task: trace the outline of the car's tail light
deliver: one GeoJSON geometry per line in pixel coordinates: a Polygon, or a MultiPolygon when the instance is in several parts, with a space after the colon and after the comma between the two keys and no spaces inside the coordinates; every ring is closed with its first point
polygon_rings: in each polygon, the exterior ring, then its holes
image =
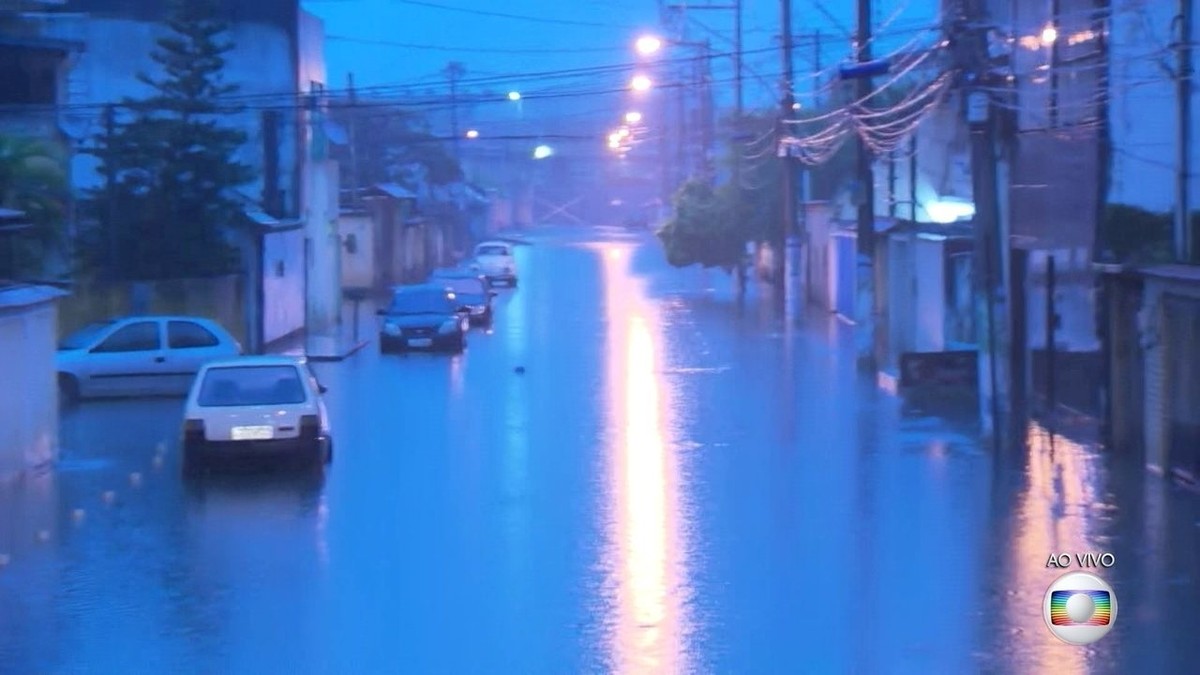
{"type": "Polygon", "coordinates": [[[319,416],[315,415],[302,415],[300,419],[300,435],[306,438],[314,438],[319,434],[320,424],[319,416]]]}
{"type": "Polygon", "coordinates": [[[189,441],[204,441],[205,425],[203,420],[199,419],[186,419],[183,426],[183,439],[186,444],[189,441]]]}

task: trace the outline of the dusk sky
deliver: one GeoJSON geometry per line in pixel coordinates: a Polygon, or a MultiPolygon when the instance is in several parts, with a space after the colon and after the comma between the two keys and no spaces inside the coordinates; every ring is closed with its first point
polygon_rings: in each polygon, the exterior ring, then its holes
{"type": "MultiPolygon", "coordinates": [[[[325,20],[330,88],[344,88],[347,74],[353,71],[357,86],[377,95],[442,95],[447,91],[442,69],[453,59],[465,65],[464,89],[478,92],[518,90],[531,95],[555,93],[569,100],[573,114],[599,113],[615,105],[609,92],[625,87],[637,59],[631,44],[639,34],[659,30],[658,2],[650,0],[312,0],[304,6],[325,20]],[[593,68],[593,72],[545,76],[546,72],[593,68]],[[627,67],[594,72],[598,65],[627,67]]],[[[774,105],[781,70],[777,45],[779,3],[774,0],[745,0],[746,103],[749,107],[774,105]]],[[[798,34],[822,32],[821,67],[828,68],[849,53],[849,32],[854,26],[853,3],[837,0],[795,0],[794,31],[798,34]]],[[[913,29],[933,24],[937,3],[912,0],[877,1],[875,24],[884,35],[875,50],[893,49],[919,36],[913,29]]],[[[715,53],[732,52],[733,18],[731,11],[691,11],[687,40],[710,40],[715,53]]],[[[712,62],[719,101],[732,101],[732,60],[721,56],[712,62]]],[[[812,39],[797,41],[796,66],[798,75],[812,73],[816,52],[812,39]]],[[[689,56],[686,49],[676,48],[666,58],[689,56]]],[[[805,91],[807,82],[800,81],[796,89],[805,91]]]]}

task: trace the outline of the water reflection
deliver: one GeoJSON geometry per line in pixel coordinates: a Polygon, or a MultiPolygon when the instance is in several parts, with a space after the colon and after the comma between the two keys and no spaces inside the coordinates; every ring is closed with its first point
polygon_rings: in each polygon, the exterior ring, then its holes
{"type": "Polygon", "coordinates": [[[629,248],[609,246],[604,257],[605,306],[608,328],[609,423],[614,441],[609,452],[613,503],[610,510],[608,568],[616,595],[611,626],[612,665],[617,672],[689,672],[685,657],[685,632],[690,628],[684,594],[689,586],[685,564],[684,517],[680,507],[679,466],[667,430],[671,428],[671,391],[660,378],[662,327],[658,309],[645,299],[645,289],[628,271],[629,248]]]}
{"type": "Polygon", "coordinates": [[[1030,429],[1023,482],[1011,506],[1012,529],[1006,550],[1010,551],[1003,582],[1008,601],[1001,601],[1003,623],[1008,629],[996,649],[1006,658],[1018,659],[1021,672],[1089,673],[1089,657],[1106,652],[1116,643],[1112,637],[1087,650],[1059,642],[1045,626],[1042,607],[1044,590],[1065,570],[1046,567],[1049,555],[1108,551],[1110,547],[1098,527],[1096,507],[1100,505],[1102,488],[1107,482],[1099,456],[1093,451],[1062,436],[1055,436],[1035,423],[1030,429]]]}

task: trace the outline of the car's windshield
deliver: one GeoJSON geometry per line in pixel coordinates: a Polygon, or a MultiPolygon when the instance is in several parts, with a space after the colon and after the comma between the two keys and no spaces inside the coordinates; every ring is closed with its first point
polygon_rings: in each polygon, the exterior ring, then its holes
{"type": "Polygon", "coordinates": [[[480,279],[471,277],[461,277],[459,278],[446,278],[438,279],[438,283],[442,284],[452,289],[455,293],[481,295],[485,293],[486,289],[483,283],[480,279]]]}
{"type": "Polygon", "coordinates": [[[485,245],[479,247],[477,250],[477,255],[486,256],[503,256],[508,255],[508,251],[507,247],[499,245],[485,245]]]}
{"type": "Polygon", "coordinates": [[[105,331],[113,325],[114,321],[105,321],[92,323],[62,339],[59,344],[59,350],[67,350],[84,349],[92,345],[99,337],[105,331]]]}
{"type": "Polygon", "coordinates": [[[412,314],[443,313],[452,311],[452,304],[444,291],[431,290],[418,292],[408,291],[395,293],[392,302],[386,311],[390,314],[412,314]]]}
{"type": "Polygon", "coordinates": [[[307,396],[300,373],[295,366],[285,365],[241,366],[211,368],[205,374],[197,400],[199,405],[205,407],[226,407],[295,404],[304,402],[307,396]]]}

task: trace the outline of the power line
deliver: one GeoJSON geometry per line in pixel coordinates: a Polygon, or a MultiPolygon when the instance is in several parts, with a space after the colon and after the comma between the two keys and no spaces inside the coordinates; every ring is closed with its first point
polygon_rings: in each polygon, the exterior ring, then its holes
{"type": "Polygon", "coordinates": [[[566,55],[578,53],[599,53],[625,51],[625,46],[613,47],[603,47],[559,49],[537,48],[490,48],[435,45],[410,43],[336,35],[326,35],[327,40],[367,45],[390,47],[426,51],[491,54],[549,54],[566,55]]]}
{"type": "Polygon", "coordinates": [[[567,19],[561,19],[514,14],[489,10],[479,10],[453,6],[421,0],[393,0],[399,4],[424,7],[479,16],[517,20],[536,23],[590,27],[620,27],[633,29],[637,27],[632,26],[567,19]]]}

